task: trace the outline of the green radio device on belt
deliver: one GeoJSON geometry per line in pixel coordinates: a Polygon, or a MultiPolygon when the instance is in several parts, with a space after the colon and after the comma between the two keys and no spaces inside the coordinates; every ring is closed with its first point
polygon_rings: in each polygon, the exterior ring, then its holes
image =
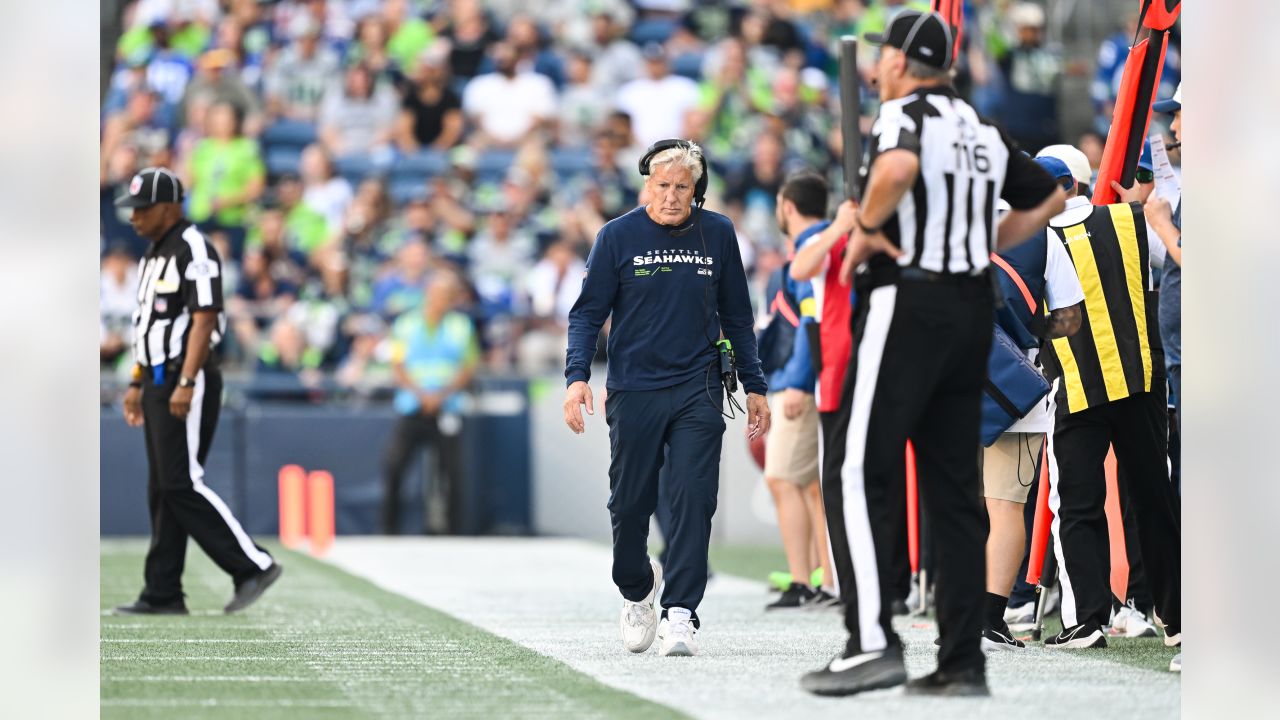
{"type": "Polygon", "coordinates": [[[719,356],[719,366],[723,384],[730,396],[737,391],[736,358],[731,341],[726,338],[721,338],[716,344],[719,356]]]}

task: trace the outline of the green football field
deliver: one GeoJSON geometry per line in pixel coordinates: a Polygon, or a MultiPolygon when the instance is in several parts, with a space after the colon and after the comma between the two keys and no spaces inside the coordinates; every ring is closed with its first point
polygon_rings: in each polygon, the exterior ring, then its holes
{"type": "MultiPolygon", "coordinates": [[[[220,611],[231,593],[231,581],[197,549],[189,553],[185,580],[191,617],[120,617],[104,614],[101,627],[101,693],[103,718],[338,718],[385,717],[492,718],[517,716],[555,718],[652,718],[661,708],[634,696],[608,687],[557,662],[298,553],[271,545],[268,549],[280,559],[287,572],[258,604],[238,615],[226,616],[220,611]]],[[[139,589],[145,543],[102,541],[101,594],[103,610],[132,598],[139,589]]]]}
{"type": "MultiPolygon", "coordinates": [[[[220,612],[232,589],[229,579],[193,546],[185,579],[191,617],[113,617],[110,606],[132,599],[140,587],[144,542],[103,540],[101,559],[101,697],[103,718],[197,717],[202,718],[612,718],[777,716],[776,708],[796,706],[799,714],[840,715],[856,706],[804,695],[795,685],[799,674],[830,657],[842,637],[836,613],[784,617],[765,613],[765,575],[786,565],[776,548],[714,547],[711,564],[717,576],[704,603],[704,656],[690,660],[627,655],[616,647],[616,603],[607,576],[608,547],[570,541],[341,539],[329,563],[271,546],[286,568],[284,577],[257,605],[233,617],[220,612]],[[581,606],[566,605],[574,595],[584,596],[581,606]]],[[[1072,656],[1031,647],[1017,658],[1005,653],[988,661],[994,696],[983,710],[1010,712],[1030,701],[1044,701],[1048,709],[1040,717],[1078,717],[1069,702],[1082,689],[1113,701],[1117,717],[1171,717],[1177,714],[1178,678],[1164,671],[1173,652],[1156,639],[1113,641],[1107,650],[1072,656]]],[[[931,705],[887,691],[857,701],[874,716],[971,717],[973,706],[931,705]]],[[[934,624],[923,617],[902,625],[913,675],[932,666],[934,624]]]]}

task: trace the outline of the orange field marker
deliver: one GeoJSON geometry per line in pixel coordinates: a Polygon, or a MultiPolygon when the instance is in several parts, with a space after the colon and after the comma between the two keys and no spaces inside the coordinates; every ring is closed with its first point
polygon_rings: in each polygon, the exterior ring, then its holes
{"type": "Polygon", "coordinates": [[[305,471],[301,466],[291,464],[283,466],[280,470],[278,476],[279,508],[279,539],[286,548],[297,548],[304,542],[306,517],[305,494],[305,471]]]}
{"type": "Polygon", "coordinates": [[[334,479],[328,471],[317,470],[311,472],[308,477],[308,523],[311,542],[311,553],[317,556],[324,555],[333,544],[335,532],[334,479]]]}

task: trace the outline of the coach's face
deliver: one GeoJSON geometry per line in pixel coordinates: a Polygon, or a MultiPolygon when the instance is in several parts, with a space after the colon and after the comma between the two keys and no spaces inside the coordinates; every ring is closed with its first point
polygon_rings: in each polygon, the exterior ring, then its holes
{"type": "Polygon", "coordinates": [[[645,186],[649,195],[648,215],[661,225],[679,225],[690,215],[695,184],[690,169],[672,164],[653,166],[645,186]]]}

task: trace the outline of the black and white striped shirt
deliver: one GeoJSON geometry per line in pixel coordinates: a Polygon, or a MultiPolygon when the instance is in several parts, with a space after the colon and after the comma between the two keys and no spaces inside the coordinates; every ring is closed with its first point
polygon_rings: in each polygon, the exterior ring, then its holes
{"type": "MultiPolygon", "coordinates": [[[[948,86],[923,87],[908,96],[883,103],[872,129],[869,168],[881,153],[903,148],[919,155],[920,171],[911,190],[904,195],[890,219],[882,227],[887,237],[904,252],[897,265],[939,273],[975,275],[986,269],[995,241],[997,197],[1005,199],[1015,209],[1033,208],[1053,192],[1054,182],[1051,176],[1017,148],[998,126],[980,116],[948,86]]],[[[872,269],[892,263],[883,255],[871,260],[872,269]]]]}
{"type": "Polygon", "coordinates": [[[135,361],[142,367],[151,367],[184,357],[192,311],[211,310],[218,312],[218,320],[210,343],[216,347],[225,330],[225,321],[220,259],[216,251],[194,225],[182,220],[159,241],[153,242],[140,262],[139,272],[138,305],[133,316],[135,361]]]}

